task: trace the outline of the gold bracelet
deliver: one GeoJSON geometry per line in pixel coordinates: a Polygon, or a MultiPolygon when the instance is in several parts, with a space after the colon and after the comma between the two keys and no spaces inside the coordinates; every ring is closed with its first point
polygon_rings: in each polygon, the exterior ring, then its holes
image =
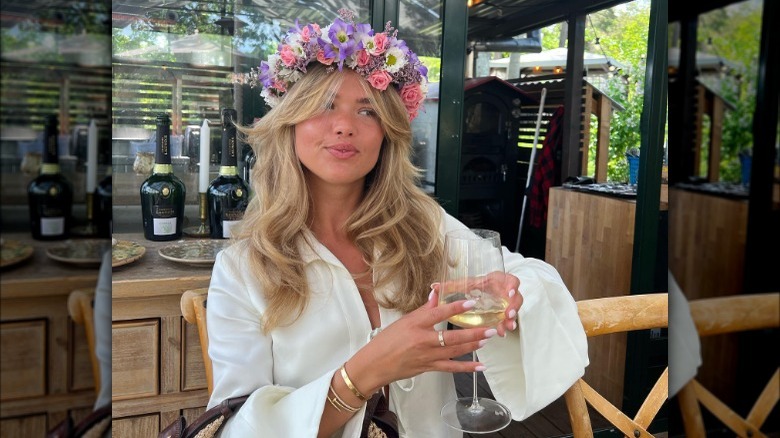
{"type": "Polygon", "coordinates": [[[354,395],[362,401],[365,402],[367,401],[367,397],[360,392],[353,384],[348,375],[345,368],[345,363],[340,370],[341,375],[346,385],[354,395]]]}
{"type": "Polygon", "coordinates": [[[332,392],[334,397],[332,398],[328,396],[326,398],[335,409],[340,412],[343,410],[350,413],[354,413],[358,411],[361,407],[354,407],[349,405],[340,398],[331,384],[330,388],[330,392],[332,392]]]}

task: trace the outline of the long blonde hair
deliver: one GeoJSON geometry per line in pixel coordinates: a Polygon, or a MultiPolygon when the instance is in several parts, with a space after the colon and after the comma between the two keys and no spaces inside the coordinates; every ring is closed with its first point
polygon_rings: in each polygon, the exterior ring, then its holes
{"type": "MultiPolygon", "coordinates": [[[[251,174],[251,185],[254,193],[236,237],[249,245],[249,269],[258,279],[267,302],[263,325],[266,332],[279,326],[293,323],[302,314],[310,295],[299,247],[311,221],[311,201],[303,170],[294,150],[294,125],[322,112],[340,83],[342,74],[327,71],[324,66],[314,65],[288,92],[281,102],[253,126],[240,129],[256,153],[257,159],[251,174]]],[[[367,177],[363,198],[345,225],[348,236],[352,239],[376,274],[375,289],[391,284],[398,289],[391,297],[377,296],[378,302],[385,307],[408,312],[422,305],[427,298],[430,284],[438,278],[443,245],[440,233],[441,210],[437,202],[418,187],[420,172],[411,162],[412,133],[406,110],[398,93],[393,88],[380,92],[362,81],[381,123],[385,136],[377,164],[367,177]]]]}

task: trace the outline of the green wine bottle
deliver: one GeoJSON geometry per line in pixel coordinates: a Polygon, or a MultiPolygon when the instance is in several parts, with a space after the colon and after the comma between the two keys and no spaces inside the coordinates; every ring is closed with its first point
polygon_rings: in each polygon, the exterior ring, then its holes
{"type": "Polygon", "coordinates": [[[40,174],[29,183],[27,190],[32,237],[37,240],[61,240],[69,237],[73,197],[72,185],[60,172],[58,149],[58,119],[56,115],[50,115],[45,118],[44,144],[40,174]]]}
{"type": "Polygon", "coordinates": [[[166,241],[180,239],[182,235],[186,189],[182,181],[173,174],[170,151],[170,119],[168,115],[163,113],[158,115],[156,121],[156,146],[155,163],[152,174],[141,186],[140,191],[144,235],[146,239],[154,241],[166,241]]]}
{"type": "Polygon", "coordinates": [[[207,196],[210,230],[210,238],[231,238],[231,229],[242,219],[249,200],[249,194],[248,187],[238,174],[237,159],[238,152],[237,148],[236,127],[234,123],[237,117],[236,110],[226,108],[221,111],[222,133],[222,143],[221,164],[219,174],[210,184],[207,191],[207,196]]]}

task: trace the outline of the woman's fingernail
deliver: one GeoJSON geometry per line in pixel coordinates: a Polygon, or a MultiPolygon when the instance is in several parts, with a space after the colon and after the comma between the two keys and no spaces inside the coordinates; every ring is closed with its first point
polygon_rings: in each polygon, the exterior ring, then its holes
{"type": "Polygon", "coordinates": [[[516,291],[514,288],[508,291],[508,297],[511,298],[515,295],[516,291]]]}
{"type": "Polygon", "coordinates": [[[515,309],[511,309],[508,314],[508,318],[510,319],[514,318],[517,314],[516,310],[515,309]]]}
{"type": "Polygon", "coordinates": [[[478,372],[482,372],[486,370],[487,369],[486,366],[482,365],[479,365],[475,367],[475,371],[478,372]]]}
{"type": "Polygon", "coordinates": [[[518,322],[514,321],[512,323],[512,330],[515,330],[517,327],[517,323],[518,322]]]}
{"type": "Polygon", "coordinates": [[[478,342],[478,347],[480,348],[484,346],[488,341],[487,339],[483,339],[478,342]]]}
{"type": "Polygon", "coordinates": [[[436,286],[440,284],[437,282],[432,283],[430,284],[430,288],[433,290],[435,287],[436,286]]]}
{"type": "Polygon", "coordinates": [[[485,338],[490,338],[496,335],[497,334],[497,330],[493,328],[486,330],[484,333],[485,338]]]}
{"type": "Polygon", "coordinates": [[[476,306],[476,301],[474,300],[468,300],[463,303],[463,308],[466,309],[470,309],[476,306]]]}
{"type": "Polygon", "coordinates": [[[428,301],[431,301],[433,299],[434,293],[436,291],[432,290],[430,291],[432,292],[430,292],[428,297],[428,301]]]}

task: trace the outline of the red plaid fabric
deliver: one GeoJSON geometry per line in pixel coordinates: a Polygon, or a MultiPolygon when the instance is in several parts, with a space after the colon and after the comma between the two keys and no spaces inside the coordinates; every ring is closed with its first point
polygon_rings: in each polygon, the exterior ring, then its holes
{"type": "Polygon", "coordinates": [[[551,117],[538,162],[532,170],[532,183],[530,188],[529,205],[529,221],[531,226],[538,228],[546,225],[549,190],[554,184],[560,184],[561,173],[555,157],[560,155],[563,141],[563,120],[564,106],[559,106],[551,117]]]}

